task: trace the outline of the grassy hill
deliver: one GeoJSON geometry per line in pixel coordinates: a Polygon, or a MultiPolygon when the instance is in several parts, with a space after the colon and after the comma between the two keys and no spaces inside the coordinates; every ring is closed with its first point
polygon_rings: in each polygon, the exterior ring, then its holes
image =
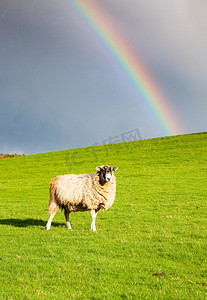
{"type": "Polygon", "coordinates": [[[207,295],[207,191],[206,187],[207,177],[207,133],[195,134],[84,148],[0,160],[0,230],[1,234],[0,275],[1,288],[0,299],[67,299],[128,299],[204,299],[207,295]],[[91,219],[89,212],[72,213],[70,219],[73,228],[70,232],[66,227],[63,213],[59,211],[56,215],[50,231],[46,231],[45,227],[48,217],[47,211],[48,203],[48,188],[50,180],[58,174],[71,173],[93,173],[96,166],[102,164],[117,165],[120,169],[116,172],[117,182],[117,196],[111,210],[99,212],[96,223],[98,232],[90,232],[89,227],[91,219]]]}

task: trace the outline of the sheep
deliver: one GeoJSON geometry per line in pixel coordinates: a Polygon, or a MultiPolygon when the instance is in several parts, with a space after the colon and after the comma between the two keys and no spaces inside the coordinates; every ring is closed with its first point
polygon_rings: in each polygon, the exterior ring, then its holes
{"type": "Polygon", "coordinates": [[[113,203],[115,198],[116,188],[116,179],[114,173],[119,167],[112,167],[105,165],[103,166],[97,166],[95,173],[91,174],[84,174],[76,175],[72,174],[60,175],[51,180],[50,185],[50,196],[48,212],[50,216],[48,221],[46,225],[46,229],[49,230],[51,226],[52,221],[55,215],[59,208],[64,211],[66,221],[66,225],[68,229],[72,229],[69,219],[70,212],[83,211],[90,211],[92,219],[92,222],[90,227],[92,231],[96,231],[95,221],[97,216],[98,211],[101,209],[106,210],[111,207],[113,203]]]}

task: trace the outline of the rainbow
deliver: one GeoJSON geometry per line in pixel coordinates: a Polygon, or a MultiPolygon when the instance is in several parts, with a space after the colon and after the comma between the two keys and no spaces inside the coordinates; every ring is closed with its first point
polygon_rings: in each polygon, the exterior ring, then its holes
{"type": "Polygon", "coordinates": [[[141,59],[136,56],[124,40],[119,32],[115,31],[115,27],[104,11],[104,10],[100,8],[100,4],[97,6],[98,1],[76,0],[66,0],[73,12],[77,15],[79,19],[87,25],[87,29],[91,31],[102,45],[106,48],[108,53],[122,72],[125,78],[132,87],[139,99],[155,121],[158,124],[164,135],[175,135],[185,131],[178,120],[174,111],[170,104],[170,102],[164,95],[159,86],[143,64],[141,59]]]}

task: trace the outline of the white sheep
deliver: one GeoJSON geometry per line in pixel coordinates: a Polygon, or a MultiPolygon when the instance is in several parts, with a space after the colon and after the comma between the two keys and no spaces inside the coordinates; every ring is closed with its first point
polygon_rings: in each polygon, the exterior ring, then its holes
{"type": "Polygon", "coordinates": [[[75,174],[60,175],[51,180],[50,185],[50,198],[48,212],[50,216],[45,229],[49,230],[51,226],[51,222],[60,207],[64,211],[66,222],[67,229],[71,229],[71,225],[69,221],[69,213],[79,211],[90,211],[92,217],[91,230],[96,231],[95,221],[97,214],[100,209],[106,210],[111,207],[113,203],[115,198],[116,188],[116,179],[113,172],[119,168],[117,167],[104,166],[96,167],[96,172],[90,175],[88,174],[73,175],[75,174]]]}

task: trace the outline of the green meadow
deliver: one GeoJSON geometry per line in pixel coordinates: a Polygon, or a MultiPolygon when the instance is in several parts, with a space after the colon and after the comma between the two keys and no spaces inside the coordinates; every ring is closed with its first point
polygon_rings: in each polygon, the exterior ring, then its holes
{"type": "Polygon", "coordinates": [[[0,299],[201,299],[207,298],[207,133],[194,134],[115,144],[3,159],[0,160],[0,225],[1,241],[0,264],[0,299]],[[63,211],[56,214],[49,232],[44,229],[48,219],[49,181],[58,174],[73,173],[93,173],[97,165],[107,164],[120,167],[116,173],[117,183],[117,192],[115,202],[110,210],[98,212],[96,223],[97,232],[90,232],[91,217],[89,212],[71,213],[70,219],[73,230],[66,229],[63,211]]]}

